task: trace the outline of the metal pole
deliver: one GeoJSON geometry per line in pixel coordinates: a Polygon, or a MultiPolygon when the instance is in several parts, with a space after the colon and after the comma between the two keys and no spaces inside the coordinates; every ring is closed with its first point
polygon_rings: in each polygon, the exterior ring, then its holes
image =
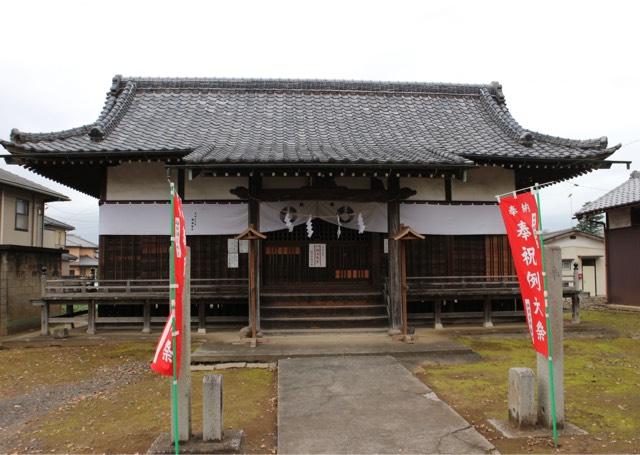
{"type": "Polygon", "coordinates": [[[552,426],[554,446],[558,447],[558,437],[556,411],[554,376],[553,356],[552,355],[553,347],[552,326],[551,328],[546,272],[546,268],[544,246],[544,242],[542,234],[542,223],[539,189],[537,184],[533,186],[536,196],[538,211],[538,235],[540,242],[542,266],[543,267],[544,285],[545,309],[545,314],[547,329],[548,361],[549,363],[549,376],[550,394],[552,421],[552,426]]]}

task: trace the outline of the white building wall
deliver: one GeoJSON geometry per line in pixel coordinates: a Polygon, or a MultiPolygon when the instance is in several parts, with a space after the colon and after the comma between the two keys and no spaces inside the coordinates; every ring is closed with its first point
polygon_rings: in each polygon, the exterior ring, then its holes
{"type": "Polygon", "coordinates": [[[185,200],[219,200],[240,199],[230,192],[230,190],[239,186],[248,187],[248,177],[223,177],[199,176],[193,179],[185,181],[185,200]]]}
{"type": "Polygon", "coordinates": [[[630,227],[631,225],[631,211],[630,207],[625,207],[621,208],[613,209],[607,211],[608,225],[609,229],[616,229],[630,227]]]}
{"type": "Polygon", "coordinates": [[[576,239],[572,239],[567,237],[545,241],[545,245],[550,246],[557,246],[561,248],[562,260],[571,260],[578,264],[580,272],[582,270],[582,258],[596,258],[595,264],[596,270],[597,296],[606,296],[606,265],[604,240],[600,241],[576,234],[576,239]]]}
{"type": "Polygon", "coordinates": [[[418,192],[408,200],[418,200],[441,201],[445,201],[445,180],[439,177],[433,178],[407,177],[409,178],[400,178],[400,187],[403,188],[408,187],[418,192]]]}
{"type": "Polygon", "coordinates": [[[127,200],[169,200],[169,187],[166,170],[163,163],[157,162],[133,162],[131,163],[125,163],[107,168],[107,178],[106,199],[110,201],[127,200]]]}
{"type": "Polygon", "coordinates": [[[495,195],[511,192],[515,190],[515,172],[511,169],[507,169],[500,167],[479,167],[468,171],[466,182],[456,179],[452,180],[452,200],[457,201],[496,201],[495,195]]]}

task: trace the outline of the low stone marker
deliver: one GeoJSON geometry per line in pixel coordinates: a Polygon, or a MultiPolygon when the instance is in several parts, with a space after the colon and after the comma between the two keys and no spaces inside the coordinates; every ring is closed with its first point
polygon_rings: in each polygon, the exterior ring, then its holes
{"type": "Polygon", "coordinates": [[[202,391],[203,395],[203,441],[221,441],[223,436],[223,394],[223,377],[219,374],[213,375],[205,375],[203,378],[203,387],[202,391]]]}
{"type": "Polygon", "coordinates": [[[51,332],[53,338],[56,339],[61,339],[68,338],[69,336],[69,331],[67,327],[55,327],[51,332]]]}
{"type": "Polygon", "coordinates": [[[510,368],[508,376],[508,399],[509,419],[516,428],[531,427],[535,425],[537,420],[537,408],[535,398],[536,377],[532,369],[528,368],[510,368]]]}

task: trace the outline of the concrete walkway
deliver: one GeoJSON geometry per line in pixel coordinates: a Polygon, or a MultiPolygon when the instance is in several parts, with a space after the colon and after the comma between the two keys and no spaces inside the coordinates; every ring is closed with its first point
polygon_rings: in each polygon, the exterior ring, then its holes
{"type": "Polygon", "coordinates": [[[396,360],[389,356],[343,356],[335,357],[300,358],[280,360],[278,366],[278,454],[307,454],[334,453],[338,454],[445,453],[488,453],[495,448],[468,423],[396,360]]]}

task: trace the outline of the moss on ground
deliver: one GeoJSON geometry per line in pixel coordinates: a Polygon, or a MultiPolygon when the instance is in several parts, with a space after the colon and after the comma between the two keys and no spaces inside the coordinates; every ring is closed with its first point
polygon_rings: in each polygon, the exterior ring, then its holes
{"type": "MultiPolygon", "coordinates": [[[[159,433],[167,431],[170,420],[169,410],[170,386],[169,379],[147,372],[137,381],[113,392],[89,397],[67,408],[56,411],[46,416],[32,433],[40,442],[42,449],[48,452],[99,453],[129,453],[144,452],[159,433]]],[[[247,432],[248,452],[270,452],[275,440],[275,427],[274,372],[262,369],[240,369],[220,372],[224,375],[224,423],[226,428],[244,428],[247,432]]],[[[203,372],[194,372],[192,378],[192,420],[194,432],[201,432],[202,422],[202,382],[203,372]]]]}
{"type": "MultiPolygon", "coordinates": [[[[581,320],[620,333],[620,337],[610,338],[598,337],[565,339],[565,395],[567,420],[588,431],[590,435],[586,437],[562,438],[563,450],[570,452],[636,452],[640,451],[640,342],[638,338],[640,331],[640,314],[597,311],[584,311],[581,320]]],[[[485,421],[492,418],[505,419],[507,411],[507,381],[509,368],[517,366],[535,368],[535,354],[527,337],[517,339],[497,336],[465,337],[457,339],[480,354],[484,361],[472,364],[431,366],[418,375],[441,396],[489,437],[497,437],[485,421]]],[[[530,441],[497,439],[493,441],[501,452],[546,451],[551,450],[544,441],[534,444],[530,441]]]]}
{"type": "Polygon", "coordinates": [[[148,359],[153,350],[153,346],[141,343],[132,343],[125,345],[116,345],[73,347],[52,347],[20,348],[0,350],[0,364],[5,366],[0,371],[0,389],[6,397],[27,393],[41,387],[85,380],[94,376],[97,368],[113,366],[124,359],[131,360],[137,360],[148,359]]]}

